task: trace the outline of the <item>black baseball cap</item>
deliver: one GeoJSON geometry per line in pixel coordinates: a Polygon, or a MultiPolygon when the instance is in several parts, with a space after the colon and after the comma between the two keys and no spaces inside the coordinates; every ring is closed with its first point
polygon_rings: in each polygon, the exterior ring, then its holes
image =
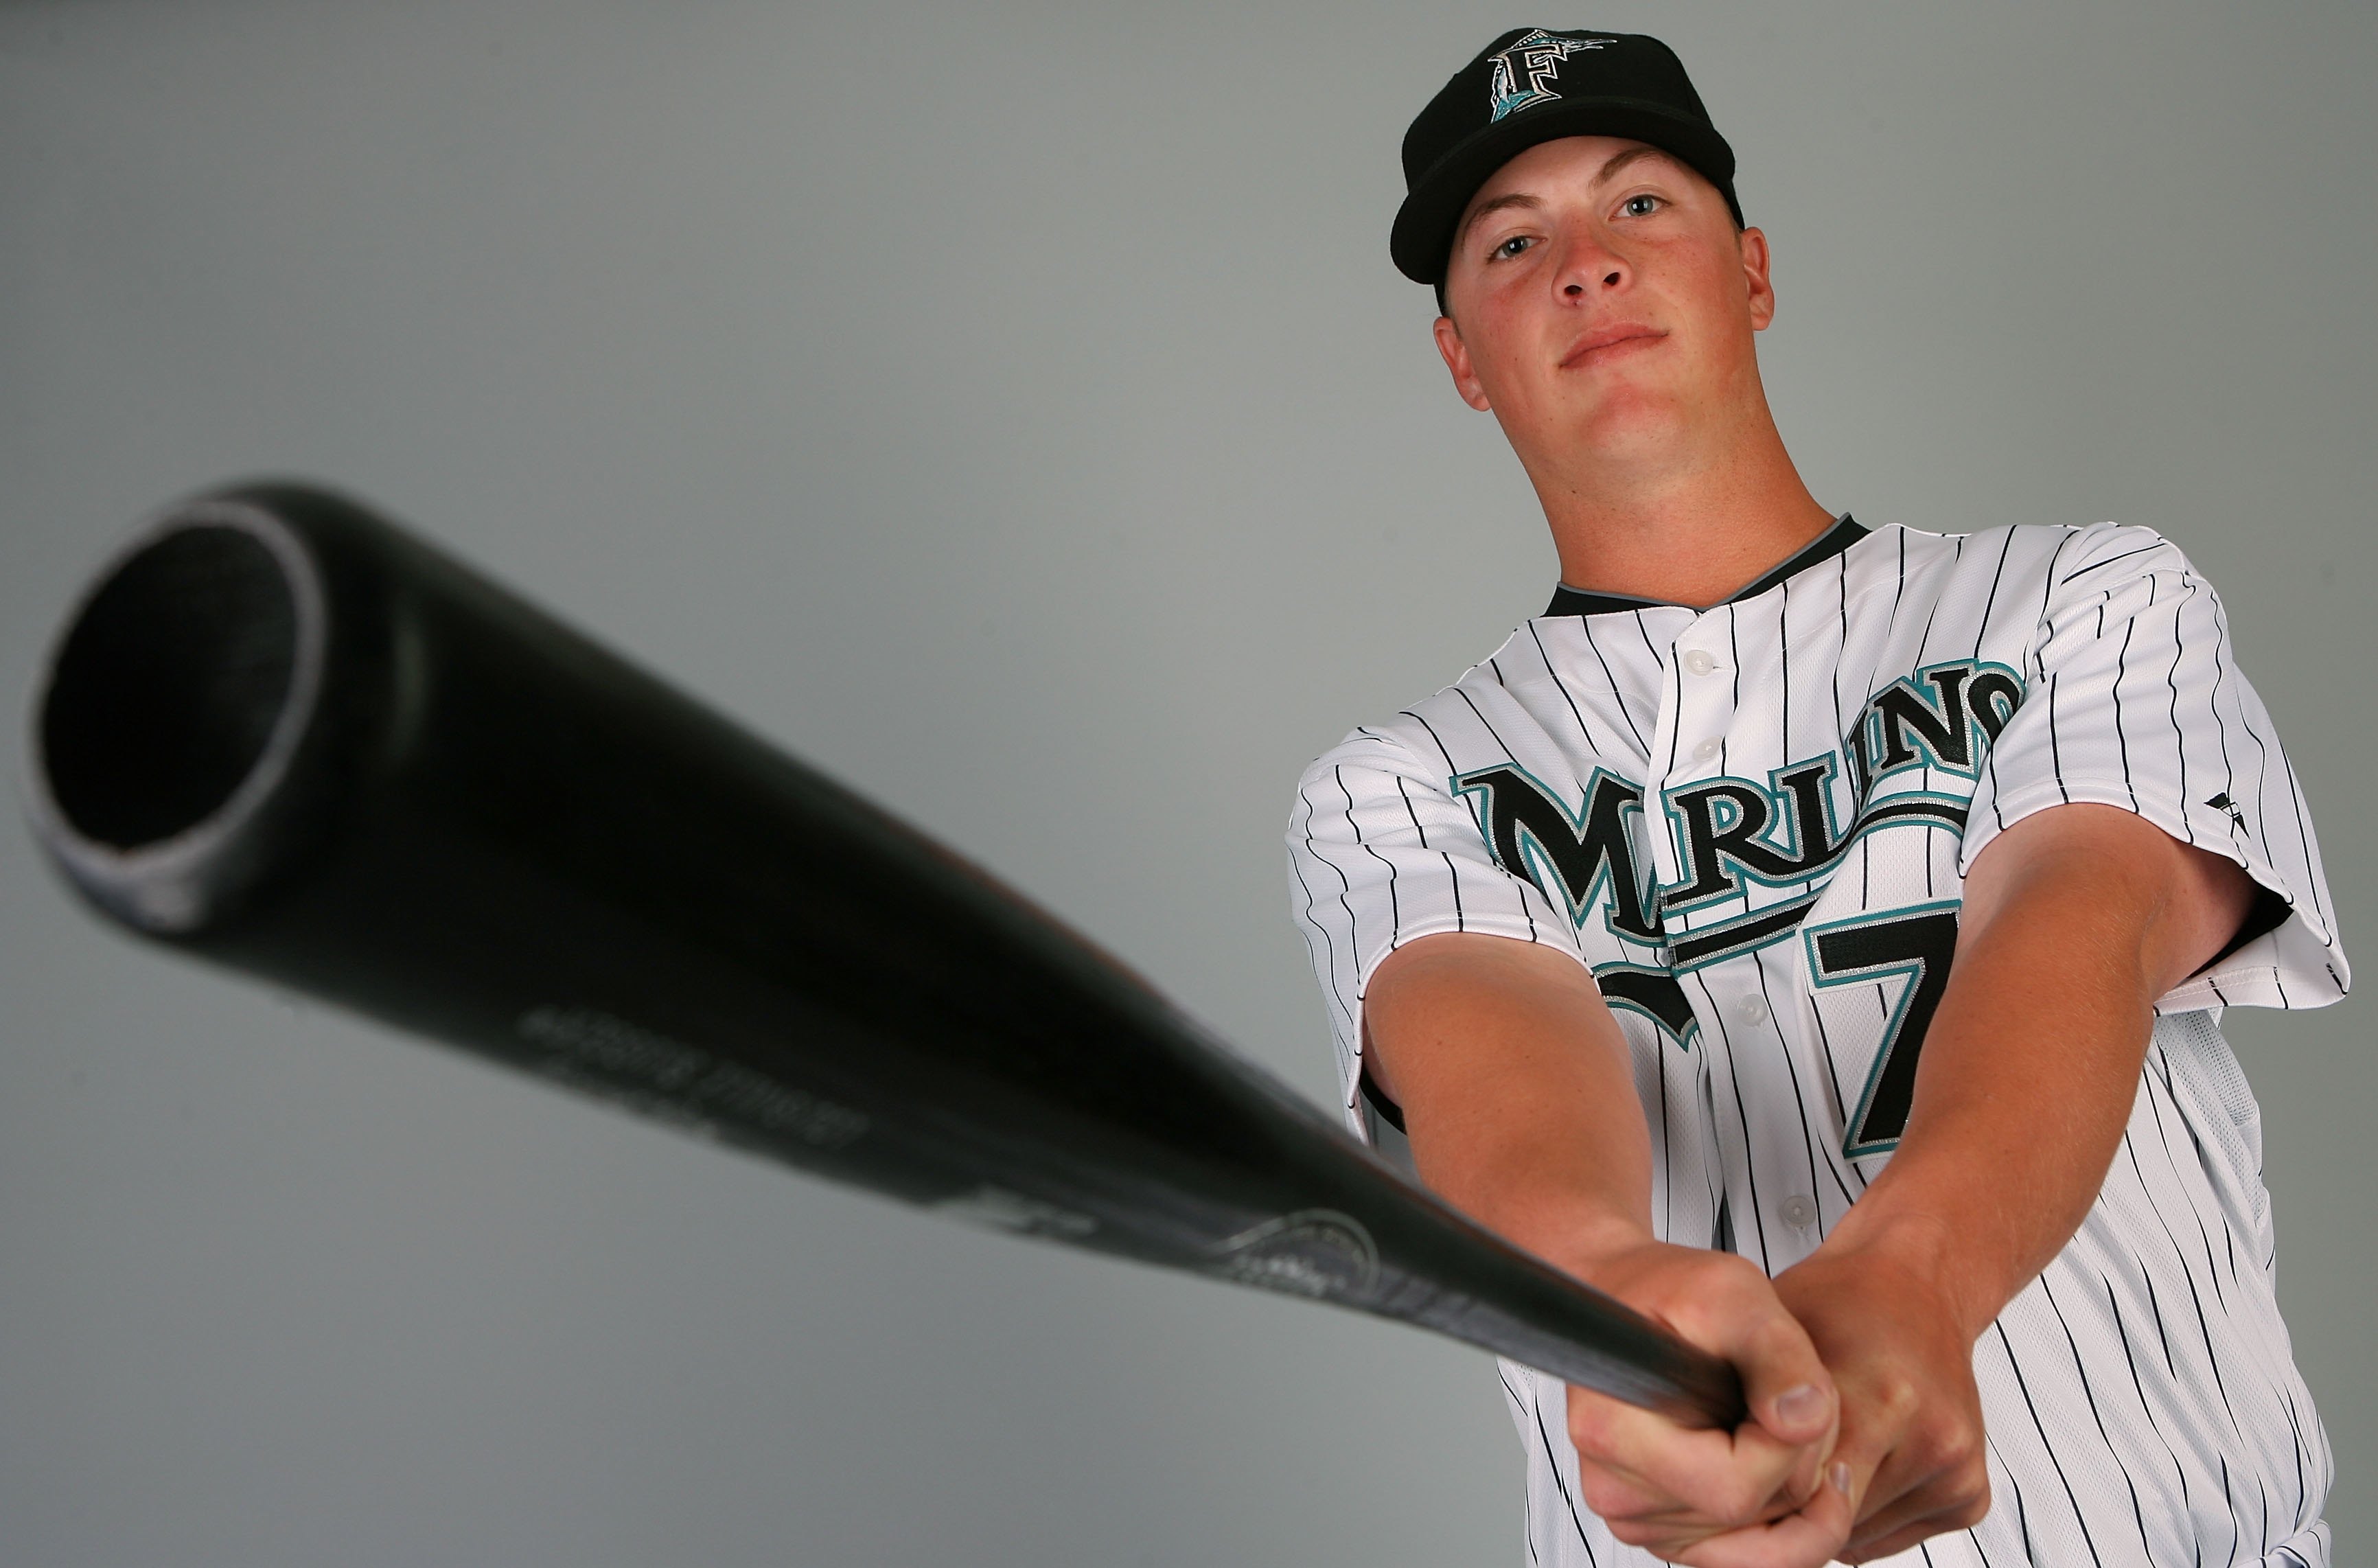
{"type": "Polygon", "coordinates": [[[1742,212],[1733,187],[1735,152],[1713,127],[1678,57],[1666,44],[1646,35],[1519,29],[1504,33],[1452,77],[1412,123],[1403,140],[1401,157],[1409,191],[1393,225],[1390,249],[1397,269],[1416,282],[1442,284],[1456,223],[1479,187],[1511,158],[1537,143],[1564,137],[1599,135],[1639,140],[1673,154],[1715,185],[1739,224],[1742,212]]]}

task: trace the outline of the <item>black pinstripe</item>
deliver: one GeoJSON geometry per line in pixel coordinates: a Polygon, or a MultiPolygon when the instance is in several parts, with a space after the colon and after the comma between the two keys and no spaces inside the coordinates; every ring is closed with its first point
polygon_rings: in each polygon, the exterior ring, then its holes
{"type": "Polygon", "coordinates": [[[2039,1437],[2042,1446],[2069,1502],[2093,1563],[2102,1568],[2102,1560],[2087,1525],[2086,1516],[2062,1464],[2057,1457],[2022,1369],[2002,1322],[1995,1322],[1991,1330],[1999,1338],[2022,1395],[2024,1406],[2039,1437]]]}
{"type": "MultiPolygon", "coordinates": [[[[2039,1284],[2043,1296],[2048,1302],[2072,1356],[2075,1381],[2081,1387],[2087,1408],[2108,1452],[2123,1476],[2143,1551],[2151,1562],[2154,1555],[2154,1544],[2139,1496],[2137,1485],[2107,1428],[2090,1381],[2089,1368],[2064,1312],[2055,1299],[2050,1276],[2043,1275],[2039,1284]]],[[[2119,1311],[2115,1321],[2120,1324],[2119,1311]]]]}
{"type": "Polygon", "coordinates": [[[2190,1500],[2186,1470],[2155,1417],[2153,1407],[2139,1370],[2116,1289],[2110,1277],[2100,1276],[2104,1279],[2110,1320],[2114,1323],[2143,1413],[2169,1458],[2180,1492],[2182,1513],[2189,1525],[2187,1534],[2192,1549],[2192,1568],[2203,1568],[2202,1542],[2193,1526],[2193,1509],[2190,1500]]]}
{"type": "MultiPolygon", "coordinates": [[[[2294,772],[2230,653],[2223,607],[2176,550],[2141,530],[1997,529],[1967,539],[1884,530],[1716,609],[1561,599],[1450,688],[1351,739],[1306,778],[1291,836],[1296,899],[1348,1064],[1359,1061],[1359,981],[1394,947],[1436,930],[1482,931],[1560,947],[1591,968],[1669,971],[1699,1027],[1687,1044],[1620,1010],[1654,1144],[1660,1234],[1697,1244],[1723,1211],[1735,1248],[1775,1270],[1797,1260],[1856,1200],[1877,1167],[1841,1157],[1841,1133],[1907,984],[1894,976],[1813,989],[1799,924],[1890,918],[1896,904],[1956,899],[1962,875],[2000,830],[2044,806],[2086,800],[2135,811],[2180,838],[2239,853],[2294,912],[2193,983],[2194,1003],[2321,1004],[2345,976],[2294,772]],[[1503,865],[1480,827],[1495,801],[1458,795],[1459,779],[1513,767],[1570,815],[1586,864],[1649,880],[1663,947],[1559,887],[1554,859],[1503,865]],[[1967,659],[2017,672],[2022,700],[1954,745],[1900,741],[1868,706],[1894,685],[1916,692],[1940,724],[1966,724],[1964,683],[1919,674],[1967,659]],[[1668,791],[1715,780],[1768,815],[1705,819],[1717,878],[1686,874],[1668,791]],[[1825,859],[1793,864],[1814,845],[1803,765],[1828,755],[1825,859]],[[1765,1224],[1803,1186],[1819,1206],[1813,1226],[1765,1224]],[[1640,795],[1640,807],[1594,806],[1593,779],[1604,772],[1640,795]],[[1686,674],[1686,646],[1732,658],[1724,681],[1686,674]],[[1848,739],[1870,722],[1885,742],[1851,767],[1848,739]],[[1702,739],[1717,743],[1711,765],[1687,760],[1702,739]],[[1665,904],[1659,893],[1690,884],[1690,903],[1665,904]],[[1755,997],[1765,1019],[1750,1027],[1738,1007],[1755,997]]],[[[2085,1539],[2090,1556],[2178,1568],[2224,1562],[2219,1538],[2194,1539],[2192,1510],[2223,1511],[2241,1540],[2282,1540],[2316,1515],[2330,1461],[2300,1378],[2251,1337],[2270,1309],[2269,1247],[2254,1171],[2223,1169],[2254,1163],[2213,1116],[2205,1082],[2184,1094],[2157,1044],[2106,1195],[2042,1279],[2010,1306],[1980,1363],[1998,1504],[1980,1526],[1925,1543],[1936,1568],[2064,1567],[2056,1542],[2085,1539]],[[2083,1535],[2071,1537],[2051,1500],[2061,1494],[2083,1535]]],[[[1640,1563],[1585,1514],[1546,1425],[1557,1386],[1515,1366],[1506,1380],[1532,1458],[1530,1550],[1547,1565],[1640,1563]]]]}

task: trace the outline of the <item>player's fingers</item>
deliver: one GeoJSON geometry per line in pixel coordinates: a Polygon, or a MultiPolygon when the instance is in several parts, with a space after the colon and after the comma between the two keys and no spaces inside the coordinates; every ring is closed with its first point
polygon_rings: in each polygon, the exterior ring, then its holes
{"type": "Polygon", "coordinates": [[[1880,1470],[1870,1489],[1862,1498],[1850,1545],[1862,1558],[1884,1556],[1928,1535],[1977,1523],[1988,1510],[1990,1492],[1987,1465],[1977,1452],[1968,1456],[1946,1456],[1938,1464],[1901,1465],[1898,1453],[1880,1470]]]}
{"type": "MultiPolygon", "coordinates": [[[[1661,1542],[1688,1543],[1728,1529],[1745,1526],[1718,1524],[1700,1511],[1675,1504],[1652,1502],[1635,1510],[1596,1511],[1620,1539],[1630,1545],[1652,1547],[1661,1542]]],[[[1766,1524],[1797,1510],[1779,1499],[1772,1501],[1750,1524],[1766,1524]]],[[[1583,1494],[1591,1507],[1591,1492],[1583,1494]]]]}
{"type": "Polygon", "coordinates": [[[1677,1499],[1668,1489],[1615,1465],[1598,1465],[1580,1454],[1578,1466],[1584,1500],[1606,1521],[1630,1520],[1647,1531],[1662,1531],[1696,1538],[1740,1524],[1764,1523],[1792,1513],[1809,1500],[1809,1489],[1796,1489],[1788,1476],[1747,1518],[1733,1521],[1718,1521],[1708,1507],[1677,1499]]]}
{"type": "Polygon", "coordinates": [[[1987,1510],[1989,1490],[1986,1453],[1979,1424],[1937,1417],[1926,1419],[1919,1417],[1898,1424],[1897,1430],[1860,1423],[1844,1436],[1843,1453],[1860,1482],[1852,1489],[1858,1504],[1853,1544],[1879,1539],[1920,1518],[1971,1514],[1976,1520],[1987,1510]],[[1867,1455],[1877,1448],[1870,1476],[1866,1475],[1867,1455]]]}
{"type": "Polygon", "coordinates": [[[1671,1306],[1668,1316],[1681,1333],[1734,1363],[1742,1380],[1747,1408],[1764,1437],[1785,1448],[1797,1448],[1796,1462],[1777,1487],[1795,1507],[1816,1493],[1839,1436],[1841,1402],[1834,1381],[1806,1329],[1785,1306],[1764,1273],[1747,1263],[1712,1282],[1716,1287],[1690,1301],[1671,1306]]]}
{"type": "MultiPolygon", "coordinates": [[[[1873,1499],[1879,1488],[1896,1497],[1904,1484],[1890,1473],[1898,1430],[1851,1418],[1844,1420],[1825,1469],[1825,1492],[1840,1494],[1851,1518],[1844,1529],[1844,1542],[1852,1538],[1874,1508],[1873,1499]]],[[[1853,1399],[1849,1415],[1858,1408],[1853,1399]]]]}
{"type": "MultiPolygon", "coordinates": [[[[1787,1489],[1805,1461],[1802,1446],[1780,1441],[1751,1421],[1733,1432],[1680,1429],[1668,1419],[1586,1390],[1572,1389],[1569,1403],[1569,1432],[1579,1454],[1579,1479],[1590,1505],[1608,1521],[1657,1515],[1696,1517],[1711,1527],[1733,1527],[1771,1516],[1771,1502],[1787,1489]]],[[[1808,1490],[1801,1488],[1781,1502],[1784,1510],[1796,1505],[1808,1490]]]]}
{"type": "Polygon", "coordinates": [[[1844,1486],[1846,1467],[1834,1464],[1821,1486],[1801,1508],[1782,1518],[1705,1538],[1658,1553],[1669,1561],[1693,1568],[1816,1568],[1837,1560],[1852,1525],[1853,1503],[1844,1486]]]}
{"type": "MultiPolygon", "coordinates": [[[[1650,1530],[1663,1530],[1694,1538],[1719,1527],[1704,1509],[1680,1501],[1663,1488],[1615,1464],[1598,1463],[1580,1452],[1578,1471],[1586,1502],[1606,1520],[1629,1520],[1650,1530]]],[[[1747,1523],[1762,1522],[1790,1513],[1806,1501],[1806,1491],[1794,1492],[1788,1479],[1747,1523]]]]}
{"type": "Polygon", "coordinates": [[[1610,1523],[1637,1523],[1648,1527],[1680,1528],[1700,1519],[1697,1511],[1688,1509],[1663,1491],[1622,1467],[1596,1463],[1580,1455],[1578,1469],[1581,1499],[1595,1514],[1610,1523]]]}
{"type": "Polygon", "coordinates": [[[1833,1429],[1839,1405],[1833,1379],[1807,1331],[1779,1296],[1772,1281],[1747,1259],[1704,1252],[1689,1272],[1664,1281],[1661,1297],[1648,1305],[1652,1313],[1685,1339],[1733,1363],[1740,1375],[1750,1417],[1775,1437],[1788,1443],[1821,1443],[1833,1429]]]}
{"type": "Polygon", "coordinates": [[[1731,1330],[1713,1348],[1735,1365],[1742,1378],[1746,1403],[1754,1419],[1775,1438],[1788,1444],[1816,1445],[1828,1442],[1836,1430],[1838,1402],[1833,1382],[1807,1332],[1776,1299],[1770,1309],[1763,1302],[1755,1317],[1728,1325],[1731,1330]]]}

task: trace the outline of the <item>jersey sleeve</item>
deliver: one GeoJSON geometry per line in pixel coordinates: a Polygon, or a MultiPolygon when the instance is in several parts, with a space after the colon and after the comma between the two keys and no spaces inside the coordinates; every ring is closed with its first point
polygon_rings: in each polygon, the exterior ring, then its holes
{"type": "Polygon", "coordinates": [[[1300,779],[1287,835],[1292,914],[1306,941],[1328,1008],[1345,1109],[1357,1134],[1369,1135],[1362,1102],[1362,1001],[1372,975],[1389,952],[1420,937],[1447,932],[1483,933],[1546,945],[1585,962],[1570,923],[1533,884],[1506,873],[1493,859],[1475,814],[1448,790],[1448,776],[1392,735],[1363,729],[1313,764],[1300,779]]]}
{"type": "Polygon", "coordinates": [[[2158,1002],[2163,1014],[2236,1005],[2320,1007],[2342,996],[2349,980],[2308,807],[2266,709],[2236,664],[2222,602],[2179,549],[2148,529],[2106,525],[2077,531],[2052,563],[2023,700],[1991,746],[1975,793],[1960,862],[1964,872],[2004,828],[2039,810],[2074,802],[2111,805],[2137,813],[2177,838],[2238,862],[2264,891],[2242,942],[2158,1002]]]}

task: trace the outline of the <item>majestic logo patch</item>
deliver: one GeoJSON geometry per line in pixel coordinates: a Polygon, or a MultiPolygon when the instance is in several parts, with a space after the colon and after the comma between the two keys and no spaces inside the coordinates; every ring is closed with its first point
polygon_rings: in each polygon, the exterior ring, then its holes
{"type": "Polygon", "coordinates": [[[1605,40],[1557,37],[1537,29],[1492,57],[1490,86],[1491,122],[1498,122],[1512,113],[1561,96],[1553,87],[1562,62],[1575,52],[1603,49],[1605,40]]]}

